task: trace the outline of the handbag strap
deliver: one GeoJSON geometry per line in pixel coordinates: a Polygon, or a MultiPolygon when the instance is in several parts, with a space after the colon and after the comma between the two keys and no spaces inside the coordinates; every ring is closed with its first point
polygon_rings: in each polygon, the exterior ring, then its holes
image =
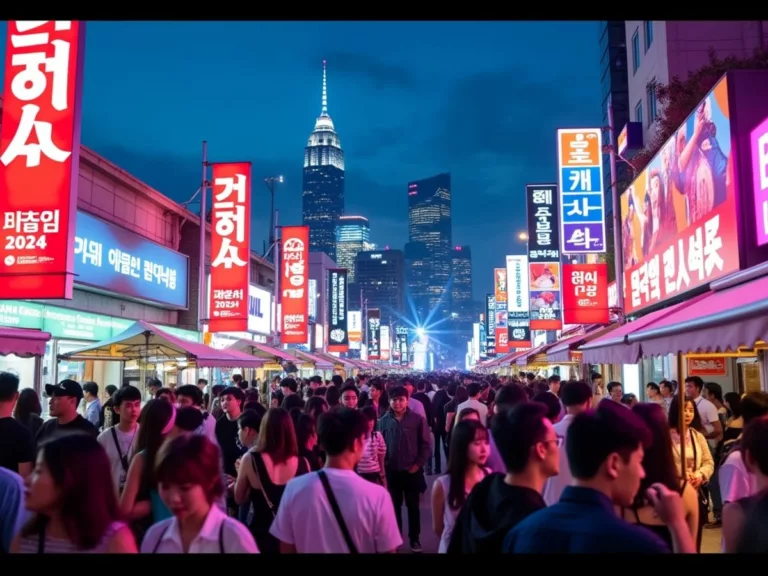
{"type": "MultiPolygon", "coordinates": [[[[263,462],[261,454],[255,451],[251,451],[251,462],[256,476],[259,480],[260,490],[274,520],[276,513],[276,509],[267,495],[266,488],[261,478],[262,478],[259,469],[259,465],[263,466],[263,462]]],[[[266,468],[264,468],[265,472],[266,474],[266,468]]]]}
{"type": "MultiPolygon", "coordinates": [[[[120,445],[116,432],[115,427],[114,426],[110,427],[113,440],[120,459],[121,465],[125,473],[128,473],[129,464],[127,456],[123,454],[120,445]]],[[[133,441],[132,438],[131,445],[133,441]]]]}
{"type": "Polygon", "coordinates": [[[319,470],[318,474],[333,512],[334,515],[350,553],[353,554],[358,554],[358,551],[352,539],[336,499],[324,470],[319,470]]]}

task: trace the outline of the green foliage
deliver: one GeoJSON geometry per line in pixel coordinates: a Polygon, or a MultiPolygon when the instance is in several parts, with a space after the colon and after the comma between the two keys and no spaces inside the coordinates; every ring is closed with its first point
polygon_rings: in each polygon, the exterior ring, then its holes
{"type": "Polygon", "coordinates": [[[690,73],[686,79],[675,77],[666,85],[655,81],[649,84],[655,87],[659,113],[656,123],[656,134],[652,141],[648,143],[645,148],[635,155],[631,162],[636,172],[640,172],[652,159],[665,143],[685,121],[699,103],[726,72],[739,69],[768,69],[768,49],[757,48],[751,57],[741,58],[734,56],[729,56],[723,59],[718,58],[714,49],[710,47],[708,63],[698,70],[690,73]]]}

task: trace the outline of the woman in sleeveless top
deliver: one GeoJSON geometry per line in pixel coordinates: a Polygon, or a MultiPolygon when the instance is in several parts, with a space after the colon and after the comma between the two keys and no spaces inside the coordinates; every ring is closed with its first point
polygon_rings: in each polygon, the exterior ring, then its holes
{"type": "Polygon", "coordinates": [[[105,479],[109,477],[111,467],[107,454],[95,438],[84,434],[69,434],[49,440],[40,448],[34,470],[26,480],[27,489],[26,508],[35,515],[16,537],[11,547],[11,552],[22,553],[137,553],[136,543],[129,527],[122,522],[113,484],[105,479]]]}
{"type": "Polygon", "coordinates": [[[438,477],[433,486],[432,497],[432,523],[434,533],[440,537],[438,553],[446,553],[456,519],[472,488],[490,472],[485,466],[489,453],[489,439],[487,430],[478,419],[469,418],[459,421],[453,429],[453,433],[448,461],[447,473],[438,477]]]}
{"type": "Polygon", "coordinates": [[[132,459],[126,478],[126,483],[120,499],[120,505],[123,515],[132,522],[137,539],[142,538],[147,528],[155,522],[171,517],[170,512],[159,497],[155,475],[155,464],[157,455],[164,441],[173,429],[175,418],[175,407],[165,400],[155,399],[148,402],[143,409],[139,421],[139,429],[136,445],[136,452],[132,459]]]}
{"type": "Polygon", "coordinates": [[[309,464],[305,458],[300,457],[293,422],[288,412],[281,408],[271,408],[262,420],[257,447],[247,453],[242,457],[235,486],[235,499],[238,505],[242,505],[250,501],[253,507],[253,518],[249,527],[262,553],[279,553],[279,543],[269,532],[287,483],[295,477],[309,472],[309,464]]]}
{"type": "Polygon", "coordinates": [[[658,404],[644,403],[635,406],[631,409],[645,422],[652,434],[652,443],[644,452],[643,466],[646,476],[642,481],[634,502],[631,508],[618,510],[624,520],[640,525],[653,532],[666,542],[671,551],[681,552],[675,548],[670,530],[656,517],[653,507],[646,499],[646,492],[652,484],[661,483],[671,490],[678,492],[682,497],[686,521],[694,541],[699,530],[699,509],[697,491],[686,481],[681,481],[679,472],[675,467],[670,429],[664,409],[658,404]]]}

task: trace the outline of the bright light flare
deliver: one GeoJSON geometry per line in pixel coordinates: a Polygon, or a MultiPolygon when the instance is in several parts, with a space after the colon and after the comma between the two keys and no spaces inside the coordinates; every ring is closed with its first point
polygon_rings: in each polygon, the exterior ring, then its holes
{"type": "Polygon", "coordinates": [[[419,327],[416,329],[416,333],[418,337],[422,337],[425,336],[426,332],[424,328],[423,327],[419,327]]]}

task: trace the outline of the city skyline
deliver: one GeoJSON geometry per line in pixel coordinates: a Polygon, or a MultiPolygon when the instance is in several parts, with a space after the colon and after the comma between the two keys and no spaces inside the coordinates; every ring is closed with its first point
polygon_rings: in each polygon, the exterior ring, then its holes
{"type": "MultiPolygon", "coordinates": [[[[328,59],[333,117],[347,154],[345,212],[369,217],[375,244],[402,249],[407,239],[407,182],[439,173],[451,172],[454,204],[453,244],[473,246],[474,300],[483,300],[499,253],[516,250],[515,232],[524,227],[524,212],[519,209],[526,182],[552,180],[555,173],[555,129],[564,126],[599,125],[601,117],[597,23],[448,22],[444,23],[316,23],[92,22],[89,28],[83,99],[83,143],[174,200],[185,203],[199,187],[201,140],[209,141],[209,161],[253,160],[254,181],[281,173],[286,183],[277,185],[276,202],[282,224],[301,224],[301,152],[307,141],[308,123],[318,116],[319,63],[328,59]],[[529,60],[517,57],[537,37],[551,40],[529,60]],[[393,33],[415,38],[409,45],[392,45],[393,33]],[[580,66],[565,66],[560,58],[565,49],[580,66]]],[[[252,248],[259,252],[267,235],[269,193],[262,184],[254,186],[252,248]]]]}

